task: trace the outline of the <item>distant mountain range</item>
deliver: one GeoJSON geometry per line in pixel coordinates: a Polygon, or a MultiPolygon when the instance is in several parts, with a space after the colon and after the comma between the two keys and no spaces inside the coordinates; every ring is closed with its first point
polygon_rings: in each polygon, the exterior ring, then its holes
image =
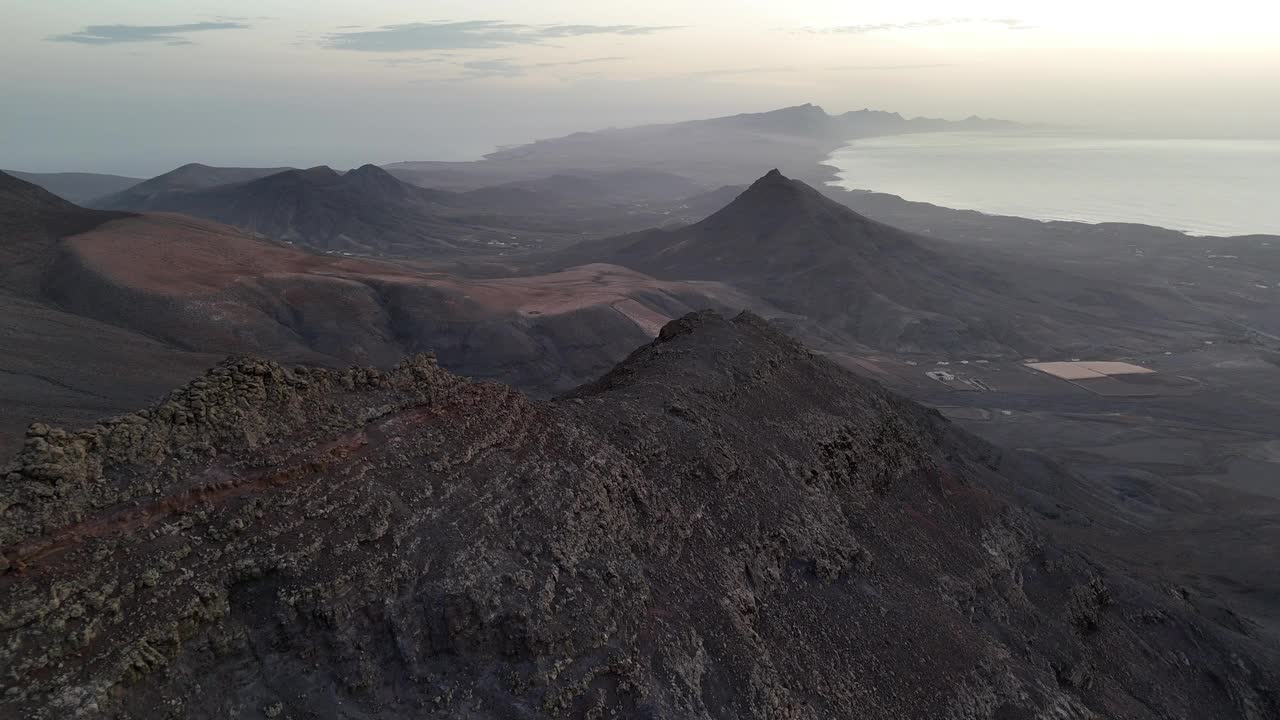
{"type": "Polygon", "coordinates": [[[584,239],[669,222],[674,218],[699,219],[687,214],[708,211],[697,199],[681,200],[704,193],[707,188],[680,176],[641,169],[579,174],[554,174],[532,180],[510,182],[465,192],[427,189],[406,183],[379,167],[369,164],[342,174],[324,166],[304,170],[228,168],[188,165],[91,203],[94,207],[117,210],[178,212],[230,224],[250,232],[327,251],[429,258],[559,247],[584,239]]]}
{"type": "MultiPolygon", "coordinates": [[[[677,199],[725,185],[739,185],[760,174],[761,168],[776,166],[807,182],[820,182],[830,174],[819,167],[829,152],[858,137],[952,130],[1002,130],[1019,127],[1016,123],[973,116],[959,121],[930,118],[906,118],[897,113],[863,110],[834,115],[811,103],[777,110],[692,121],[583,132],[499,150],[476,162],[403,161],[383,166],[405,182],[432,189],[466,191],[498,187],[507,190],[528,190],[544,201],[579,206],[677,199]]],[[[255,180],[293,168],[231,168],[192,163],[147,180],[88,173],[11,173],[74,202],[105,208],[148,210],[156,200],[176,191],[193,191],[255,180]]]]}
{"type": "MultiPolygon", "coordinates": [[[[474,376],[505,379],[537,393],[561,389],[595,376],[673,317],[704,307],[773,309],[724,285],[667,283],[615,266],[589,266],[543,276],[477,279],[400,265],[311,253],[301,248],[245,234],[226,225],[168,213],[137,214],[82,209],[22,180],[0,173],[0,307],[6,342],[0,356],[0,401],[7,409],[0,432],[0,450],[24,424],[40,416],[69,422],[120,409],[185,378],[218,354],[254,352],[286,360],[335,365],[354,362],[389,364],[411,352],[434,351],[445,365],[474,376]]],[[[343,175],[347,186],[387,182],[416,199],[428,194],[375,169],[343,175]]],[[[261,179],[269,184],[311,183],[315,178],[293,171],[261,179]]],[[[332,183],[335,173],[318,171],[320,184],[332,183]]]]}
{"type": "MultiPolygon", "coordinates": [[[[324,166],[303,170],[289,169],[255,177],[207,186],[177,185],[161,182],[177,172],[147,182],[152,186],[142,193],[140,186],[97,203],[98,207],[177,212],[222,222],[273,238],[301,243],[321,250],[418,255],[489,252],[506,245],[511,232],[467,224],[449,203],[456,200],[453,193],[435,192],[404,183],[374,165],[367,165],[343,174],[324,166]]],[[[202,179],[252,174],[246,170],[205,169],[217,172],[202,174],[202,179]]]]}
{"type": "Polygon", "coordinates": [[[157,201],[162,201],[173,193],[198,191],[223,185],[249,181],[286,171],[291,168],[252,168],[214,167],[198,163],[190,163],[163,174],[134,184],[117,192],[92,199],[91,206],[104,209],[151,210],[157,201]]]}
{"type": "Polygon", "coordinates": [[[1012,124],[973,117],[956,123],[867,110],[831,115],[811,104],[771,111],[679,123],[582,133],[503,150],[471,163],[397,163],[384,168],[391,176],[431,193],[397,185],[394,179],[370,164],[344,174],[328,168],[232,168],[192,163],[142,182],[92,175],[73,189],[64,177],[42,176],[32,181],[95,208],[134,211],[164,210],[208,218],[270,237],[333,252],[429,257],[563,247],[585,238],[597,238],[638,229],[697,221],[716,208],[705,202],[718,187],[745,183],[770,164],[795,168],[800,177],[818,183],[827,171],[819,165],[828,152],[854,137],[945,129],[999,129],[1012,124]]]}
{"type": "Polygon", "coordinates": [[[1016,123],[973,117],[956,122],[922,117],[909,119],[894,113],[866,110],[831,115],[818,106],[808,104],[760,113],[750,113],[712,119],[585,132],[500,150],[472,163],[402,162],[385,166],[394,174],[418,185],[442,188],[471,189],[504,181],[535,178],[553,172],[639,168],[677,174],[710,187],[739,184],[759,175],[763,168],[776,166],[803,180],[818,183],[832,176],[821,164],[831,152],[856,137],[949,130],[999,130],[1017,127],[1016,123]]]}

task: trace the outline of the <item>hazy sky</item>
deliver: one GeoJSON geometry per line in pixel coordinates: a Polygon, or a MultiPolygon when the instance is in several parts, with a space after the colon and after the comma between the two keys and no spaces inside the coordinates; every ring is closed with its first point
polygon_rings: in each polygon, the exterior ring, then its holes
{"type": "Polygon", "coordinates": [[[1159,135],[1280,136],[1280,2],[1237,0],[1205,2],[1126,0],[899,0],[873,3],[844,0],[652,0],[633,2],[553,0],[224,0],[211,3],[163,0],[0,0],[0,167],[37,171],[82,170],[152,175],[188,161],[227,165],[353,165],[409,159],[468,159],[505,144],[608,126],[695,118],[814,102],[835,113],[868,107],[918,115],[961,117],[971,114],[1159,135]]]}

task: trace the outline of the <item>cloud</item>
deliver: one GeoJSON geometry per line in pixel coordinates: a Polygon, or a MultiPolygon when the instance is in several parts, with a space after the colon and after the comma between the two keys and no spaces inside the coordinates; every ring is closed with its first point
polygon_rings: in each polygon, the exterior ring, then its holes
{"type": "Polygon", "coordinates": [[[966,25],[993,25],[1012,30],[1025,30],[1035,28],[1015,18],[979,18],[951,17],[949,18],[937,18],[901,23],[886,23],[804,28],[803,32],[818,34],[865,34],[881,32],[904,31],[966,25]]]}
{"type": "Polygon", "coordinates": [[[788,66],[762,66],[758,67],[752,67],[695,71],[681,74],[677,77],[706,77],[704,78],[757,74],[764,74],[794,72],[796,68],[788,66]]]}
{"type": "Polygon", "coordinates": [[[931,64],[909,64],[887,65],[854,65],[836,66],[825,68],[829,71],[895,71],[955,67],[954,63],[935,63],[931,64]]]}
{"type": "Polygon", "coordinates": [[[606,56],[566,61],[537,63],[530,66],[536,68],[574,66],[604,62],[618,61],[628,59],[621,56],[606,56]]]}
{"type": "Polygon", "coordinates": [[[477,79],[481,78],[502,77],[508,78],[521,76],[525,74],[525,67],[508,59],[469,60],[459,64],[464,70],[464,77],[477,79]]]}
{"type": "Polygon", "coordinates": [[[540,29],[542,35],[549,38],[599,34],[614,34],[627,36],[646,35],[664,31],[679,29],[683,26],[646,26],[624,25],[601,26],[585,25],[562,25],[558,26],[547,26],[540,29]]]}
{"type": "Polygon", "coordinates": [[[499,77],[508,78],[524,76],[530,70],[577,66],[622,60],[626,58],[615,56],[607,56],[564,61],[529,63],[520,63],[511,58],[473,60],[456,63],[464,72],[462,76],[454,79],[479,79],[499,77]]]}
{"type": "Polygon", "coordinates": [[[395,57],[381,58],[371,61],[382,64],[388,67],[413,67],[425,65],[437,64],[447,62],[447,57],[428,57],[424,58],[420,57],[395,57]]]}
{"type": "Polygon", "coordinates": [[[180,45],[195,44],[181,36],[188,33],[219,30],[249,29],[250,25],[233,21],[211,21],[176,25],[156,26],[122,25],[92,25],[73,33],[51,36],[45,39],[55,42],[64,42],[91,45],[104,45],[147,42],[163,42],[170,45],[180,45]]]}
{"type": "Polygon", "coordinates": [[[379,52],[396,52],[465,49],[487,49],[523,45],[538,45],[550,40],[591,35],[637,36],[678,29],[673,26],[602,25],[532,25],[485,20],[389,25],[374,29],[330,34],[322,41],[325,46],[334,49],[379,52]]]}

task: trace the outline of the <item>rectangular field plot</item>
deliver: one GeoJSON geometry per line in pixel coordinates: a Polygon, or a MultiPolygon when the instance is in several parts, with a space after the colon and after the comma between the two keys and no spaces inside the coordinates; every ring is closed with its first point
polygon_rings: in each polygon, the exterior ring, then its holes
{"type": "Polygon", "coordinates": [[[1098,379],[1117,375],[1150,374],[1155,372],[1143,367],[1123,362],[1097,361],[1073,361],[1071,362],[1056,362],[1028,363],[1028,367],[1065,380],[1075,380],[1098,379]]]}

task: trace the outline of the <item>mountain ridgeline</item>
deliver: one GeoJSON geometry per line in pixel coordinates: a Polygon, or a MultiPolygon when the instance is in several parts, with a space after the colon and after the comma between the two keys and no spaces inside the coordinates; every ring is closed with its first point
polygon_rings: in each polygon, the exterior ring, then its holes
{"type": "Polygon", "coordinates": [[[703,194],[708,188],[679,176],[642,170],[554,174],[536,179],[506,182],[463,192],[427,188],[405,182],[378,166],[366,165],[341,174],[325,165],[308,169],[262,170],[186,166],[94,203],[95,207],[136,211],[176,212],[222,222],[262,236],[328,252],[433,259],[486,255],[560,247],[588,238],[596,238],[683,218],[681,198],[703,194]]]}
{"type": "Polygon", "coordinates": [[[303,170],[289,169],[245,180],[206,186],[183,185],[143,195],[134,191],[100,204],[105,207],[139,210],[178,212],[229,224],[271,238],[296,242],[319,249],[349,252],[438,255],[463,252],[483,252],[493,249],[483,241],[509,237],[495,232],[483,233],[447,216],[452,193],[435,192],[401,182],[377,166],[367,165],[342,174],[323,166],[303,170]]]}

